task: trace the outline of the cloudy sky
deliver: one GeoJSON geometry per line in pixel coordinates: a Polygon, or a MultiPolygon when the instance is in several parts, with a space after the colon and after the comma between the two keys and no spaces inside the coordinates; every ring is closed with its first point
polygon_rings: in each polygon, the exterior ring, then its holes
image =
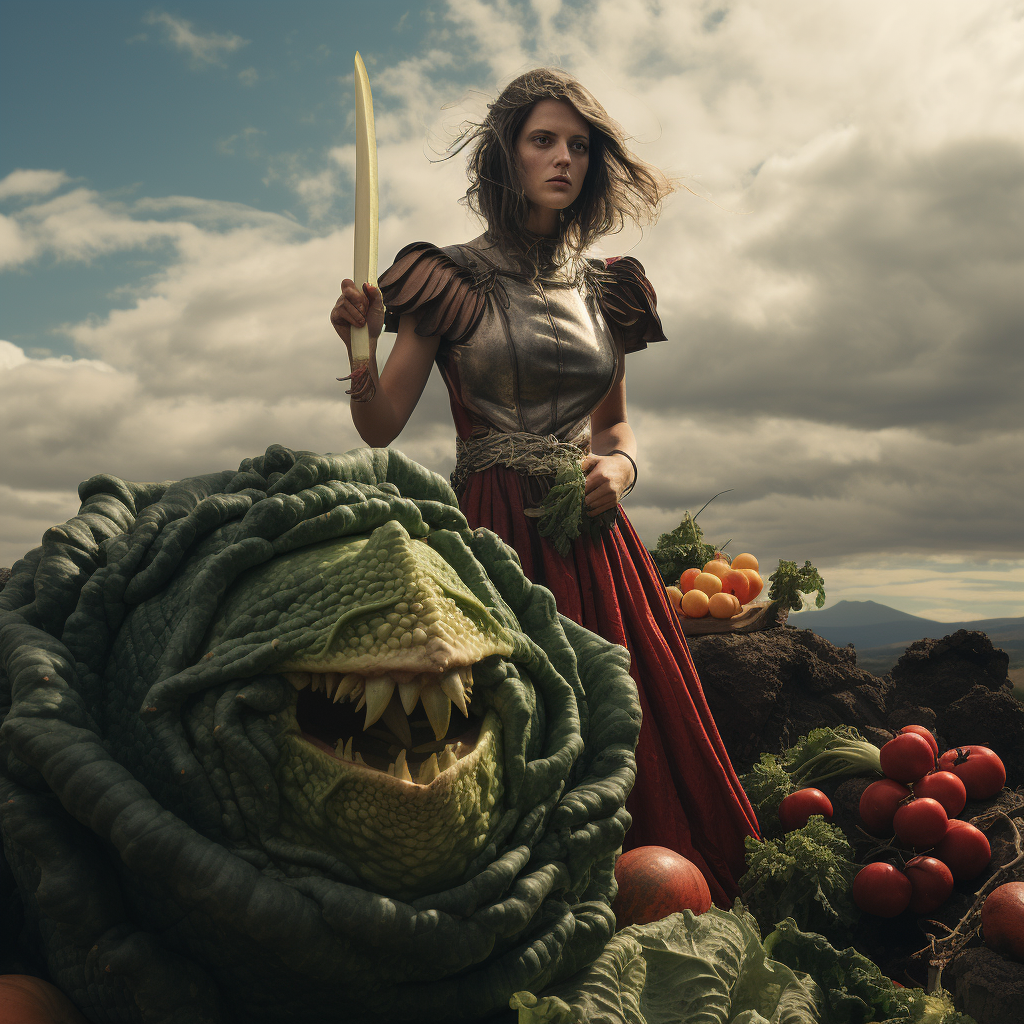
{"type": "MultiPolygon", "coordinates": [[[[364,54],[375,94],[381,178],[381,268],[411,240],[451,244],[480,232],[462,206],[463,162],[436,162],[458,126],[516,74],[544,62],[575,72],[633,136],[635,150],[681,182],[657,226],[608,238],[602,251],[639,257],[655,285],[669,340],[628,360],[629,413],[640,443],[640,481],[625,507],[647,544],[727,487],[699,518],[711,540],[754,552],[769,569],[781,558],[814,561],[825,577],[830,601],[871,599],[943,621],[1024,614],[1024,6],[1021,0],[762,0],[662,3],[645,0],[377,0],[371,5],[322,0],[186,0],[165,6],[113,0],[3,0],[0,27],[0,339],[0,566],[12,562],[76,510],[76,483],[100,471],[132,479],[167,479],[231,467],[271,445],[339,452],[359,445],[337,377],[348,371],[327,318],[341,278],[351,274],[352,52],[364,54]]],[[[435,376],[397,447],[441,473],[453,465],[453,431],[443,387],[435,376]]]]}

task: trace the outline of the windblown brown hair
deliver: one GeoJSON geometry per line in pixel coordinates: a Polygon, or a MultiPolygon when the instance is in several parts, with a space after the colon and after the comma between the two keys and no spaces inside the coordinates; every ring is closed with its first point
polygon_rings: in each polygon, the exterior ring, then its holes
{"type": "Polygon", "coordinates": [[[560,261],[579,257],[601,237],[621,230],[627,218],[640,225],[657,221],[663,199],[675,189],[671,182],[657,169],[630,153],[625,133],[587,89],[566,72],[542,66],[514,79],[488,107],[489,113],[481,124],[470,124],[448,150],[448,158],[471,146],[468,167],[469,187],[462,201],[487,221],[488,232],[501,247],[520,253],[536,266],[533,245],[535,238],[526,229],[529,207],[517,168],[517,144],[520,131],[535,103],[547,99],[563,100],[572,106],[590,125],[589,166],[579,197],[562,213],[556,255],[560,261]]]}

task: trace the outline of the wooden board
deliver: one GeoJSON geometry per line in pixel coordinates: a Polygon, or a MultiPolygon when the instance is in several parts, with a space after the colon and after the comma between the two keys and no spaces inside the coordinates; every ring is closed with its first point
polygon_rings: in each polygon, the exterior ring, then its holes
{"type": "Polygon", "coordinates": [[[777,601],[768,603],[751,603],[744,605],[740,613],[728,619],[717,619],[709,615],[702,618],[690,618],[680,617],[682,632],[688,636],[722,633],[747,633],[775,628],[784,626],[790,609],[777,601]]]}

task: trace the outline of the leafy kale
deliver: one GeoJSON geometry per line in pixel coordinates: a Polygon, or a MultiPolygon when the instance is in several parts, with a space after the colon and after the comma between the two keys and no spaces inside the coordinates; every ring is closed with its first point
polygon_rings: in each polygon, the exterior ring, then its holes
{"type": "Polygon", "coordinates": [[[766,838],[775,838],[783,833],[778,817],[778,808],[783,799],[791,793],[792,787],[790,776],[780,761],[780,757],[769,753],[764,753],[748,772],[740,777],[740,782],[750,801],[756,815],[762,836],[766,838]]]}
{"type": "Polygon", "coordinates": [[[859,867],[852,859],[853,851],[840,829],[827,823],[821,815],[814,815],[802,829],[794,830],[777,840],[759,841],[749,837],[745,840],[748,871],[740,881],[745,902],[764,932],[772,930],[779,921],[792,917],[800,929],[819,932],[831,938],[847,938],[851,927],[860,916],[852,901],[852,881],[859,867]]]}
{"type": "Polygon", "coordinates": [[[696,518],[713,498],[693,515],[686,511],[680,525],[670,532],[661,535],[651,554],[665,585],[678,585],[680,576],[687,568],[701,568],[714,557],[716,551],[722,551],[731,541],[716,545],[705,542],[701,527],[695,522],[696,518]]]}
{"type": "Polygon", "coordinates": [[[804,601],[802,594],[817,591],[815,602],[816,608],[821,608],[825,601],[824,581],[816,568],[807,560],[802,568],[798,569],[795,562],[780,559],[778,568],[769,578],[770,585],[769,594],[770,601],[778,601],[798,612],[803,606],[804,601]]]}
{"type": "Polygon", "coordinates": [[[918,988],[897,988],[874,963],[853,948],[835,949],[823,935],[800,930],[791,918],[781,922],[764,940],[765,951],[774,960],[785,964],[795,972],[809,974],[821,991],[820,1024],[863,1024],[872,1020],[886,1024],[974,1024],[972,1018],[955,1010],[949,994],[942,990],[929,994],[918,988]]]}

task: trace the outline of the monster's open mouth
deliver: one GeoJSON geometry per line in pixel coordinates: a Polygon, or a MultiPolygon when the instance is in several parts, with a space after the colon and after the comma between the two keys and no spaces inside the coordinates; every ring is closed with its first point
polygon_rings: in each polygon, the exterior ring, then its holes
{"type": "Polygon", "coordinates": [[[337,760],[352,763],[419,785],[428,785],[476,748],[482,715],[479,701],[474,705],[472,667],[464,666],[441,673],[392,671],[379,674],[286,671],[285,677],[298,692],[294,716],[303,739],[337,760]]]}

